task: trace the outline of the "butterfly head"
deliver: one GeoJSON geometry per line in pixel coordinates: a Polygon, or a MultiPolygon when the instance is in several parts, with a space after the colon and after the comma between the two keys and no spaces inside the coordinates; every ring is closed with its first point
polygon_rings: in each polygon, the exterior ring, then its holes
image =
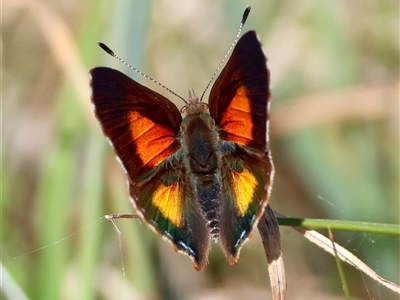
{"type": "Polygon", "coordinates": [[[207,104],[201,101],[195,94],[194,90],[189,90],[189,99],[187,104],[180,110],[182,118],[184,118],[188,115],[193,114],[205,113],[209,113],[209,108],[207,104]]]}

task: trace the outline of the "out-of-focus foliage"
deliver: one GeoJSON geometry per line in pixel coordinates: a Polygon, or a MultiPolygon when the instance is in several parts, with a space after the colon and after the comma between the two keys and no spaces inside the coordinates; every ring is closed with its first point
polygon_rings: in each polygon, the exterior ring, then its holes
{"type": "MultiPolygon", "coordinates": [[[[200,94],[234,38],[244,7],[253,5],[244,31],[256,29],[263,44],[271,74],[273,96],[271,110],[270,142],[276,168],[276,175],[271,204],[276,211],[295,217],[343,219],[357,221],[399,223],[399,2],[394,0],[378,1],[260,1],[162,0],[72,1],[4,0],[2,22],[2,231],[3,295],[23,293],[30,299],[225,299],[266,299],[270,294],[266,263],[258,233],[244,246],[238,266],[229,266],[217,246],[213,247],[209,264],[203,272],[196,272],[188,258],[178,253],[136,220],[118,220],[117,224],[122,233],[120,239],[112,224],[101,216],[107,214],[133,211],[127,198],[124,176],[91,111],[87,71],[100,64],[115,67],[167,96],[181,107],[183,103],[111,58],[96,45],[102,40],[127,61],[184,97],[191,87],[200,94]]],[[[288,299],[343,299],[334,259],[287,228],[281,227],[282,245],[288,279],[288,299]]],[[[385,278],[399,283],[399,237],[334,231],[335,240],[353,252],[385,278]]],[[[355,299],[397,299],[395,295],[345,265],[350,292],[355,299]]]]}

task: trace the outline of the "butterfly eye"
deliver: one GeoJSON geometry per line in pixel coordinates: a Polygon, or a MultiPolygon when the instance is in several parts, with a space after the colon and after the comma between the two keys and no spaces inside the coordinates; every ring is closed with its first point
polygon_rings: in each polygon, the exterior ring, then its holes
{"type": "Polygon", "coordinates": [[[182,106],[180,113],[181,111],[181,115],[185,115],[188,108],[188,107],[186,104],[183,108],[182,106]]]}

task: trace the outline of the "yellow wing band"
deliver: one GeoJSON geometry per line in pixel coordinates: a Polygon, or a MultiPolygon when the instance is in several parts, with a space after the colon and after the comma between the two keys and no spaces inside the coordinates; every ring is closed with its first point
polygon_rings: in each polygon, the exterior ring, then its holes
{"type": "Polygon", "coordinates": [[[164,218],[168,220],[173,224],[178,227],[182,227],[184,225],[184,221],[182,217],[182,206],[183,196],[180,191],[179,185],[179,181],[169,186],[164,186],[163,184],[159,185],[153,195],[152,200],[152,204],[158,208],[163,215],[164,218]]]}
{"type": "Polygon", "coordinates": [[[246,213],[250,204],[253,200],[254,192],[257,186],[257,181],[254,175],[246,169],[244,169],[243,172],[238,172],[232,171],[233,182],[232,186],[233,190],[236,200],[237,209],[240,216],[244,216],[246,213]]]}

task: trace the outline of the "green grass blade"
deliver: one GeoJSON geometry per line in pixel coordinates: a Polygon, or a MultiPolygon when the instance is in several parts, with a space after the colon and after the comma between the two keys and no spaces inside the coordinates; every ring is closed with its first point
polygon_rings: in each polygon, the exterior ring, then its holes
{"type": "Polygon", "coordinates": [[[340,220],[313,219],[291,218],[278,218],[279,225],[292,226],[299,226],[308,228],[313,229],[328,229],[349,231],[360,232],[366,232],[383,234],[392,235],[400,235],[400,225],[392,224],[375,223],[367,222],[348,221],[340,220]]]}

